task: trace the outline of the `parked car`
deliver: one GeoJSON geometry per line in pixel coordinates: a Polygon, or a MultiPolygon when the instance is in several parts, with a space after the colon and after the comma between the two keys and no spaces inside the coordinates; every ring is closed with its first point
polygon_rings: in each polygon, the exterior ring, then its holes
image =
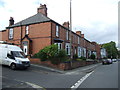
{"type": "Polygon", "coordinates": [[[113,62],[116,62],[118,60],[116,59],[112,59],[113,62]]]}
{"type": "Polygon", "coordinates": [[[112,64],[112,60],[110,59],[106,59],[102,60],[102,62],[103,66],[105,64],[112,64]]]}

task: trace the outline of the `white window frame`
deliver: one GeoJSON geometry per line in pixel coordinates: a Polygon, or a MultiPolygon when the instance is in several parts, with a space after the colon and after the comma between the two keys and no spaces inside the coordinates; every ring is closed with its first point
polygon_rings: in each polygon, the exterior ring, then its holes
{"type": "Polygon", "coordinates": [[[78,44],[80,44],[80,37],[78,37],[78,44]]]}
{"type": "Polygon", "coordinates": [[[59,27],[60,26],[56,25],[56,36],[59,37],[59,27]]]}
{"type": "Polygon", "coordinates": [[[66,51],[69,56],[70,54],[70,43],[66,43],[65,48],[66,51]],[[68,48],[68,53],[67,51],[68,48]]]}
{"type": "Polygon", "coordinates": [[[80,51],[82,51],[80,46],[79,48],[78,46],[78,57],[81,57],[82,56],[82,52],[80,51]]]}
{"type": "Polygon", "coordinates": [[[59,50],[62,49],[62,43],[55,43],[53,44],[58,45],[58,48],[59,50]]]}
{"type": "Polygon", "coordinates": [[[69,31],[67,29],[66,34],[66,40],[69,40],[69,31]]]}
{"type": "Polygon", "coordinates": [[[26,26],[26,35],[30,34],[29,33],[29,26],[26,26]]]}
{"type": "Polygon", "coordinates": [[[83,48],[84,54],[83,52],[84,55],[82,56],[86,57],[86,48],[83,48]]]}
{"type": "Polygon", "coordinates": [[[9,31],[9,39],[13,39],[13,28],[10,28],[9,31]]]}

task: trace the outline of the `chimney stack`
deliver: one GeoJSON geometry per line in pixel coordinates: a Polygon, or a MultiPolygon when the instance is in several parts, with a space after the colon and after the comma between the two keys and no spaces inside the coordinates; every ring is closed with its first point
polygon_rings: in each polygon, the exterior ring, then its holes
{"type": "Polygon", "coordinates": [[[46,16],[47,16],[47,9],[46,4],[42,5],[41,3],[39,8],[37,8],[37,13],[41,13],[46,16]]]}
{"type": "Polygon", "coordinates": [[[76,34],[80,36],[81,36],[81,31],[76,31],[76,34]]]}
{"type": "Polygon", "coordinates": [[[84,34],[81,34],[81,37],[84,38],[84,34]]]}
{"type": "Polygon", "coordinates": [[[14,21],[13,17],[10,17],[9,23],[9,27],[10,26],[14,25],[14,21]]]}
{"type": "Polygon", "coordinates": [[[65,27],[69,29],[69,20],[68,22],[64,22],[63,25],[65,27]]]}

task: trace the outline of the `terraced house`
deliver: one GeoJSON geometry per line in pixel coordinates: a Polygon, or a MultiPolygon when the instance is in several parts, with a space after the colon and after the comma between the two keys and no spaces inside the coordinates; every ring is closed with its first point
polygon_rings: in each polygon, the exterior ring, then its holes
{"type": "Polygon", "coordinates": [[[7,29],[0,32],[1,34],[2,32],[2,40],[5,41],[10,42],[8,43],[13,43],[21,47],[25,53],[26,55],[30,55],[31,56],[38,52],[40,50],[47,46],[54,44],[58,44],[58,48],[61,49],[65,49],[68,55],[70,55],[71,53],[72,56],[76,54],[80,57],[83,56],[87,58],[93,53],[96,55],[96,58],[100,58],[100,47],[97,43],[88,41],[88,40],[84,38],[84,34],[81,34],[81,31],[73,32],[72,30],[71,35],[70,35],[69,24],[69,22],[64,22],[63,25],[61,25],[53,20],[47,17],[47,8],[45,4],[44,5],[40,5],[40,6],[37,10],[37,14],[33,15],[34,16],[29,17],[26,19],[14,24],[14,19],[11,17],[9,21],[9,26],[5,28],[7,29]],[[70,36],[72,41],[72,47],[70,47],[70,36]],[[72,51],[72,53],[69,52],[72,51]]]}

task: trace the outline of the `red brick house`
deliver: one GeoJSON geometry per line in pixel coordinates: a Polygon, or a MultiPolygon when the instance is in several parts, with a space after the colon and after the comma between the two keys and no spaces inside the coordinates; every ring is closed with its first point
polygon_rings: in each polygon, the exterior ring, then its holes
{"type": "MultiPolygon", "coordinates": [[[[6,30],[0,32],[1,34],[2,32],[2,40],[5,41],[10,42],[8,43],[13,43],[21,47],[27,56],[28,55],[33,55],[46,46],[48,46],[57,43],[59,49],[64,49],[66,50],[68,55],[70,55],[70,37],[69,22],[66,22],[61,25],[53,20],[47,17],[47,8],[45,4],[44,5],[40,5],[40,6],[37,10],[37,14],[34,15],[26,19],[14,24],[14,19],[11,17],[9,21],[9,25],[6,29],[6,30]]],[[[74,32],[73,31],[71,35],[72,45],[72,55],[76,54],[80,57],[83,56],[88,58],[93,52],[95,53],[99,53],[96,49],[96,45],[92,43],[86,39],[84,38],[84,34],[81,34],[81,31],[77,31],[76,33],[74,32]]],[[[99,54],[96,55],[100,56],[99,54]]]]}

